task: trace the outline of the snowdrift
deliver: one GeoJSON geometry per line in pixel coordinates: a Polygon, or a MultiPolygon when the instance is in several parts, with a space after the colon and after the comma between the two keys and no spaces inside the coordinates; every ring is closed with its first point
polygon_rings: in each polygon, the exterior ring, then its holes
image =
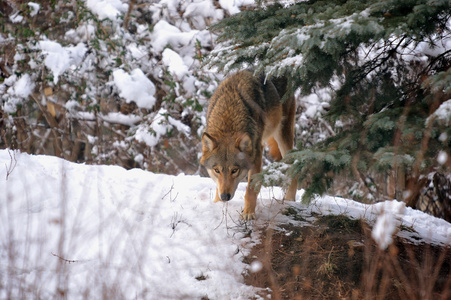
{"type": "Polygon", "coordinates": [[[211,179],[185,175],[173,176],[156,174],[136,169],[128,170],[115,166],[95,166],[72,163],[52,156],[34,156],[10,150],[0,150],[0,259],[0,298],[51,298],[62,294],[71,299],[84,298],[137,299],[198,299],[205,297],[212,299],[247,299],[257,294],[258,288],[244,285],[242,273],[251,271],[242,260],[259,240],[260,228],[288,222],[309,226],[306,222],[298,222],[283,214],[283,208],[289,205],[305,215],[305,219],[312,218],[312,212],[324,214],[345,214],[355,218],[364,218],[374,225],[373,235],[382,248],[384,240],[391,237],[392,232],[383,229],[402,224],[413,229],[407,232],[399,231],[414,243],[425,242],[451,245],[451,224],[403,206],[399,201],[389,201],[372,205],[365,205],[341,198],[328,196],[316,199],[308,208],[297,202],[288,204],[281,203],[282,190],[276,187],[262,189],[257,208],[257,220],[251,224],[241,224],[239,217],[244,201],[245,183],[241,183],[234,199],[225,205],[213,203],[215,185],[211,179]],[[385,225],[376,230],[378,221],[385,225]]]}

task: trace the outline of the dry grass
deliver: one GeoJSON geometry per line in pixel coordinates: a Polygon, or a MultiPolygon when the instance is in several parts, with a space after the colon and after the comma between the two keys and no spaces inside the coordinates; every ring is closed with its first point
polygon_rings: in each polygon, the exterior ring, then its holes
{"type": "Polygon", "coordinates": [[[414,245],[399,238],[385,251],[380,250],[372,239],[369,226],[365,223],[342,216],[321,217],[311,226],[298,227],[291,225],[282,226],[286,231],[275,231],[268,229],[262,242],[247,258],[248,263],[259,259],[263,264],[263,269],[255,273],[249,273],[246,277],[246,283],[265,288],[269,288],[268,292],[261,295],[266,299],[432,299],[448,299],[451,295],[451,248],[424,244],[414,245]]]}

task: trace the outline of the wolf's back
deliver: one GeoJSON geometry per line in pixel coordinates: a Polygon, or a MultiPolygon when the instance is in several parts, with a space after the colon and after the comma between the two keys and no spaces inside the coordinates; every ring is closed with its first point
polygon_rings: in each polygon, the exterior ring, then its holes
{"type": "Polygon", "coordinates": [[[210,101],[207,117],[207,131],[222,134],[237,132],[247,132],[256,130],[256,128],[262,128],[266,114],[274,107],[280,104],[280,98],[276,88],[269,79],[265,84],[263,76],[255,77],[251,71],[245,70],[232,75],[222,82],[213,96],[210,101]]]}

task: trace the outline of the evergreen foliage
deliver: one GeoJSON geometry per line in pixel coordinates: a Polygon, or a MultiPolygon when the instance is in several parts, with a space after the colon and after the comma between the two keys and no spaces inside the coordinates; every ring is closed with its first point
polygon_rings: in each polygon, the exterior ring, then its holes
{"type": "Polygon", "coordinates": [[[304,1],[290,5],[260,3],[258,9],[245,11],[223,20],[210,28],[219,34],[219,39],[225,44],[211,53],[206,65],[226,72],[252,66],[256,73],[265,72],[268,77],[287,76],[291,85],[291,93],[300,88],[301,94],[307,95],[321,88],[330,88],[332,95],[329,112],[323,117],[334,130],[328,138],[308,148],[301,146],[287,157],[286,162],[292,163],[291,173],[306,189],[305,198],[325,192],[335,177],[346,172],[362,185],[368,185],[366,175],[372,172],[385,172],[402,170],[401,174],[407,174],[405,181],[410,193],[404,193],[407,202],[417,193],[416,184],[421,176],[433,171],[449,172],[451,161],[450,150],[451,142],[450,111],[446,109],[451,106],[451,2],[447,0],[364,0],[332,0],[328,1],[304,1]],[[447,159],[436,159],[440,155],[446,154],[447,159]]]}

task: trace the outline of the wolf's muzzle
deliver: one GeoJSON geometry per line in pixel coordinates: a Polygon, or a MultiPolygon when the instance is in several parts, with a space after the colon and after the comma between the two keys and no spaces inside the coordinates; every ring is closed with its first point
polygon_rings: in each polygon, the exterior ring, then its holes
{"type": "Polygon", "coordinates": [[[220,195],[221,200],[223,201],[227,201],[231,200],[231,196],[232,198],[231,194],[227,193],[224,193],[220,195]]]}

